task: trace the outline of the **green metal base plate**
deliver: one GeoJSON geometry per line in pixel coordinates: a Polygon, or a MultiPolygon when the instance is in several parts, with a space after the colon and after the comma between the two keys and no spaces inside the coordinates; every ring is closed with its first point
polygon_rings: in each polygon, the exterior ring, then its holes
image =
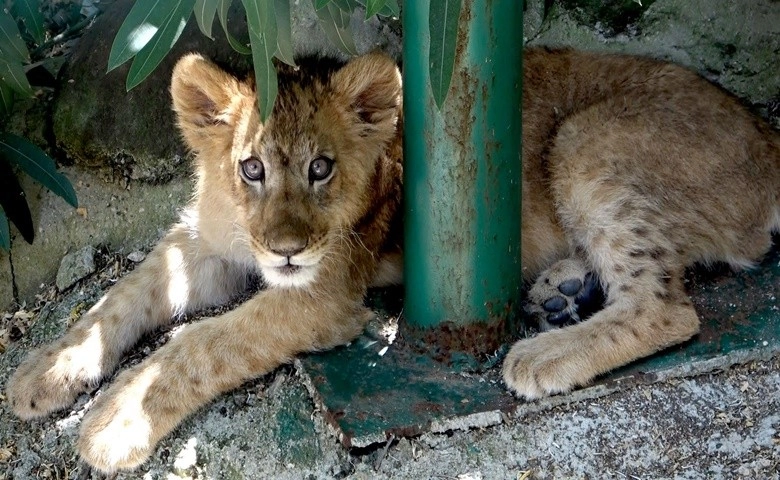
{"type": "MultiPolygon", "coordinates": [[[[412,436],[425,432],[493,425],[501,422],[505,415],[534,411],[581,398],[602,395],[627,384],[648,383],[673,376],[703,372],[756,358],[770,357],[780,352],[780,248],[776,247],[757,270],[735,274],[725,270],[694,270],[687,278],[689,290],[702,322],[702,332],[691,341],[635,363],[599,379],[594,386],[568,395],[561,395],[539,402],[525,402],[514,398],[503,388],[498,365],[481,373],[469,373],[455,365],[437,362],[426,352],[421,352],[402,342],[392,342],[400,308],[400,290],[390,290],[371,295],[378,317],[365,334],[348,346],[302,358],[298,364],[315,401],[347,447],[363,447],[395,437],[412,436]]],[[[483,360],[498,362],[499,358],[483,360]]]]}

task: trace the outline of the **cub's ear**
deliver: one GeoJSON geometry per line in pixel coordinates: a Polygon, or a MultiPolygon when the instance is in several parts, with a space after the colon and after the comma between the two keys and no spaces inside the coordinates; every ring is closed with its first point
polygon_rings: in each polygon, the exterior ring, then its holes
{"type": "MultiPolygon", "coordinates": [[[[216,128],[231,126],[235,119],[237,111],[246,101],[254,103],[254,94],[249,87],[198,54],[188,54],[180,59],[175,66],[172,77],[171,90],[173,105],[182,134],[190,147],[198,151],[212,144],[213,139],[207,144],[203,143],[217,134],[216,128]]],[[[226,137],[230,141],[230,134],[226,137]]]]}
{"type": "Polygon", "coordinates": [[[400,113],[402,101],[402,91],[401,74],[394,60],[385,54],[377,53],[370,53],[352,60],[333,75],[331,82],[332,87],[338,92],[344,95],[360,118],[368,126],[373,126],[383,129],[388,126],[393,128],[400,113]]]}

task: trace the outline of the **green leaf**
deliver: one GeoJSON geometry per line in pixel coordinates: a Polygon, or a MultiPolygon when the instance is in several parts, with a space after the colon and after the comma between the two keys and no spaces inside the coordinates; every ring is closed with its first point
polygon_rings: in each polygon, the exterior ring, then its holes
{"type": "MultiPolygon", "coordinates": [[[[219,0],[218,14],[221,25],[228,41],[232,48],[237,52],[241,54],[247,55],[252,53],[252,50],[240,42],[231,35],[228,29],[228,13],[232,0],[219,0]]],[[[265,1],[269,0],[262,0],[265,1]]]]}
{"type": "Polygon", "coordinates": [[[380,15],[390,17],[388,16],[393,16],[397,17],[400,16],[400,9],[397,0],[387,0],[385,5],[383,9],[379,13],[380,15]]]}
{"type": "Polygon", "coordinates": [[[367,0],[365,5],[366,11],[366,20],[372,16],[377,14],[386,6],[387,0],[367,0]]]}
{"type": "Polygon", "coordinates": [[[314,6],[316,10],[318,10],[324,7],[329,4],[331,0],[314,0],[314,6]]]}
{"type": "Polygon", "coordinates": [[[0,52],[2,52],[2,57],[9,61],[24,62],[29,62],[30,59],[26,44],[22,38],[15,20],[7,12],[0,8],[0,52]]]}
{"type": "Polygon", "coordinates": [[[13,15],[23,20],[27,32],[39,46],[45,39],[45,33],[43,17],[40,8],[41,0],[15,0],[13,4],[12,11],[13,15]]]}
{"type": "Polygon", "coordinates": [[[316,11],[317,15],[320,20],[320,25],[328,38],[333,44],[343,51],[353,56],[358,55],[351,30],[350,19],[351,18],[349,14],[340,10],[337,6],[330,4],[324,8],[316,11]]]}
{"type": "Polygon", "coordinates": [[[431,0],[429,20],[430,42],[430,76],[433,95],[438,108],[441,109],[448,92],[454,67],[455,54],[457,43],[458,22],[461,9],[461,0],[431,0]]]}
{"type": "Polygon", "coordinates": [[[15,225],[27,243],[32,244],[35,234],[32,217],[26,197],[17,177],[10,164],[4,156],[0,154],[0,205],[6,213],[8,220],[15,225]]]}
{"type": "Polygon", "coordinates": [[[39,148],[23,138],[3,131],[0,135],[0,154],[4,155],[7,160],[16,164],[34,179],[53,192],[61,197],[72,206],[77,207],[78,203],[76,194],[70,182],[64,175],[57,171],[54,161],[39,148]]]}
{"type": "Polygon", "coordinates": [[[3,58],[0,58],[0,81],[8,85],[15,91],[23,95],[30,97],[34,95],[33,91],[26,76],[23,66],[17,61],[9,61],[3,58]]]}
{"type": "Polygon", "coordinates": [[[339,28],[343,28],[350,25],[351,21],[351,11],[348,4],[335,0],[332,1],[323,11],[329,11],[332,19],[339,28]]]}
{"type": "Polygon", "coordinates": [[[177,0],[168,2],[175,7],[169,17],[162,22],[157,32],[149,42],[137,53],[129,71],[126,81],[126,87],[128,91],[144,80],[159,64],[171,49],[180,36],[193,10],[195,0],[177,0]]]}
{"type": "Polygon", "coordinates": [[[10,234],[8,221],[4,211],[0,205],[0,248],[7,251],[10,250],[10,234]]]}
{"type": "Polygon", "coordinates": [[[5,115],[9,114],[12,110],[14,98],[13,97],[13,88],[9,85],[4,82],[0,81],[0,114],[5,115]]]}
{"type": "Polygon", "coordinates": [[[164,22],[169,19],[174,11],[180,6],[180,2],[173,2],[169,0],[145,0],[135,2],[133,6],[115,36],[109,56],[108,67],[109,72],[135,56],[156,36],[164,22]]]}
{"type": "Polygon", "coordinates": [[[194,12],[195,14],[196,20],[201,31],[204,35],[213,40],[212,29],[213,23],[219,3],[219,0],[195,0],[194,12]]]}
{"type": "Polygon", "coordinates": [[[294,59],[294,51],[292,43],[290,7],[288,0],[275,0],[275,8],[277,32],[277,42],[276,57],[285,63],[292,66],[296,66],[294,59]]]}
{"type": "MultiPolygon", "coordinates": [[[[378,0],[382,2],[383,6],[375,13],[381,16],[389,17],[395,16],[396,17],[400,16],[400,11],[397,0],[378,0]]],[[[348,0],[356,2],[361,5],[365,8],[367,12],[366,19],[370,18],[371,15],[368,15],[369,3],[374,3],[378,1],[376,0],[348,0]]]]}
{"type": "Polygon", "coordinates": [[[274,10],[275,2],[265,1],[242,0],[246,11],[249,34],[254,66],[261,117],[261,121],[266,121],[270,116],[276,97],[278,88],[276,71],[272,61],[276,47],[277,40],[276,17],[274,10]]]}
{"type": "Polygon", "coordinates": [[[357,8],[361,6],[361,3],[356,0],[331,0],[331,3],[339,8],[343,12],[347,13],[351,16],[351,15],[357,8]]]}

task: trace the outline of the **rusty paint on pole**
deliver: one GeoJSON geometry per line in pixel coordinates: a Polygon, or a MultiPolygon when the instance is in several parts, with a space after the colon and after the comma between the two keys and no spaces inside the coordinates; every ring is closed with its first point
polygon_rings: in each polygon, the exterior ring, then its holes
{"type": "Polygon", "coordinates": [[[514,320],[522,282],[520,258],[521,192],[521,162],[522,2],[515,0],[463,0],[459,21],[454,70],[447,99],[439,111],[432,96],[429,72],[429,23],[430,1],[405,1],[403,11],[404,33],[405,184],[405,315],[408,326],[444,346],[479,353],[495,348],[514,320]]]}

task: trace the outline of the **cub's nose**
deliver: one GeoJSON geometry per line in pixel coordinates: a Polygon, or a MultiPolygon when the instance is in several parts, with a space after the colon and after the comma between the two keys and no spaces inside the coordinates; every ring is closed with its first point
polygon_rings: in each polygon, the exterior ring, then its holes
{"type": "Polygon", "coordinates": [[[306,247],[308,242],[306,238],[303,238],[284,236],[277,237],[268,239],[267,244],[270,251],[277,255],[287,257],[291,257],[303,251],[306,247]]]}
{"type": "Polygon", "coordinates": [[[311,232],[308,222],[291,212],[284,212],[277,217],[275,222],[269,223],[260,237],[264,239],[266,248],[277,255],[285,257],[291,257],[301,252],[307,247],[311,232]]]}

